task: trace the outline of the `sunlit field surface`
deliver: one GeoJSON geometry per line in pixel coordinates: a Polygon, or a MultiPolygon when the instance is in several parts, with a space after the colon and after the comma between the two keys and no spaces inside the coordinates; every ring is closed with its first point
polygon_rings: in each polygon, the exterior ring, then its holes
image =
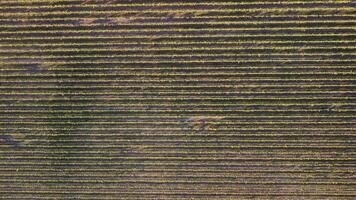
{"type": "Polygon", "coordinates": [[[275,199],[284,200],[319,199],[346,200],[356,199],[356,61],[355,3],[350,0],[218,1],[94,0],[0,0],[0,199],[12,200],[53,199],[65,200],[80,199],[275,199]]]}

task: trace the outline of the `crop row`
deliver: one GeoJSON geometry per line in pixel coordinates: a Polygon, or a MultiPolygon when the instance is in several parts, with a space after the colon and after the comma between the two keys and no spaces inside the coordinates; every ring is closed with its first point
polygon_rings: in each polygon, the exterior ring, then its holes
{"type": "MultiPolygon", "coordinates": [[[[122,88],[131,89],[192,89],[201,89],[212,88],[216,89],[221,88],[257,88],[261,89],[270,88],[277,89],[290,88],[310,88],[306,91],[306,93],[312,90],[311,88],[331,88],[335,87],[339,88],[349,88],[352,90],[353,87],[356,87],[356,85],[352,84],[342,84],[328,85],[318,84],[312,83],[312,85],[308,84],[288,84],[283,85],[273,84],[260,84],[240,85],[236,85],[236,83],[232,82],[228,85],[226,84],[222,84],[218,86],[210,85],[163,85],[164,82],[170,83],[170,81],[160,81],[161,85],[147,85],[145,86],[132,84],[130,85],[108,85],[100,86],[96,85],[94,86],[90,85],[86,86],[79,86],[77,85],[73,86],[57,85],[53,86],[53,85],[19,86],[15,85],[9,86],[0,86],[0,90],[23,89],[49,89],[47,90],[56,89],[92,89],[90,90],[99,89],[124,89],[122,88]]],[[[0,76],[1,77],[27,77],[22,74],[21,75],[7,76],[0,76]]],[[[70,77],[83,77],[82,74],[70,75],[70,77]]],[[[42,74],[41,77],[50,77],[52,76],[42,74]]],[[[61,76],[54,76],[58,78],[65,76],[63,73],[61,76]]],[[[150,77],[152,75],[141,75],[146,77],[150,77]]],[[[91,74],[95,77],[100,77],[95,74],[91,74]]],[[[333,72],[331,73],[324,73],[327,74],[337,74],[333,72]]],[[[107,74],[109,76],[117,76],[113,75],[107,74]]],[[[262,91],[256,91],[257,94],[262,91]]],[[[76,91],[71,92],[76,94],[76,91]]],[[[129,83],[133,81],[126,81],[129,83]]],[[[136,82],[140,83],[140,81],[135,81],[136,82]]],[[[134,95],[134,92],[130,93],[134,95]]],[[[131,76],[129,75],[123,75],[126,76],[131,76]]],[[[274,91],[268,91],[271,92],[276,92],[274,91]]],[[[325,91],[319,91],[322,92],[327,92],[325,91]]],[[[139,94],[144,94],[142,93],[136,93],[139,94]]],[[[61,83],[66,83],[65,81],[61,83]]],[[[126,82],[125,80],[121,82],[126,82]]],[[[193,74],[190,76],[194,76],[193,74]]]]}
{"type": "Polygon", "coordinates": [[[173,9],[162,9],[158,7],[151,9],[147,9],[143,10],[139,8],[137,9],[125,9],[115,10],[111,7],[112,10],[94,10],[88,10],[88,9],[77,11],[79,10],[55,11],[33,12],[24,12],[20,11],[16,12],[4,12],[0,13],[0,16],[7,16],[5,17],[14,16],[36,16],[57,15],[80,14],[88,14],[92,15],[103,14],[134,14],[138,13],[142,14],[147,13],[159,13],[157,14],[166,13],[197,13],[201,12],[206,13],[236,13],[234,12],[244,13],[267,12],[274,12],[280,14],[291,12],[298,12],[305,11],[309,12],[316,11],[324,11],[343,12],[347,11],[351,12],[356,10],[352,6],[332,7],[324,7],[323,5],[306,8],[299,7],[293,8],[286,7],[282,8],[246,8],[232,8],[216,9],[216,7],[208,7],[204,9],[198,8],[181,8],[177,7],[173,9]]]}
{"type": "MultiPolygon", "coordinates": [[[[196,73],[140,73],[129,73],[125,74],[119,73],[86,73],[74,74],[70,73],[58,74],[47,74],[43,73],[29,74],[1,74],[0,77],[54,77],[58,78],[63,77],[83,77],[92,76],[96,77],[115,76],[119,77],[124,76],[138,76],[140,77],[145,76],[149,77],[154,76],[160,76],[158,77],[167,76],[222,76],[226,76],[249,75],[295,75],[293,76],[302,75],[355,75],[356,72],[349,70],[351,71],[343,72],[336,71],[332,72],[321,72],[317,71],[313,72],[271,72],[267,73],[267,72],[260,73],[256,72],[229,73],[224,72],[222,73],[200,73],[202,72],[196,73]]],[[[209,87],[226,87],[224,86],[206,86],[209,87]]],[[[249,87],[247,86],[243,86],[239,85],[233,87],[249,87]]],[[[252,87],[256,87],[253,84],[252,87]]],[[[201,87],[200,85],[196,87],[201,87]]],[[[165,87],[167,86],[163,86],[163,88],[165,87]]],[[[123,86],[126,87],[128,86],[123,86]]],[[[291,86],[286,86],[289,87],[291,86]]]]}
{"type": "MultiPolygon", "coordinates": [[[[231,168],[236,167],[286,167],[290,166],[309,167],[355,167],[356,165],[352,163],[324,162],[316,162],[312,160],[310,162],[300,161],[293,161],[289,160],[283,161],[278,161],[271,159],[270,162],[266,162],[266,160],[256,161],[245,161],[244,163],[238,162],[233,163],[229,162],[216,161],[215,163],[203,162],[192,163],[191,161],[185,161],[185,163],[182,161],[179,162],[175,161],[158,162],[140,161],[124,161],[114,162],[109,160],[105,162],[92,161],[92,162],[85,161],[81,162],[69,161],[50,161],[46,160],[34,161],[10,161],[0,162],[1,166],[19,165],[28,166],[36,166],[41,165],[41,167],[50,166],[75,166],[79,167],[90,166],[98,166],[96,167],[105,166],[112,166],[110,167],[118,166],[122,166],[131,167],[144,165],[149,168],[153,166],[160,166],[171,167],[175,166],[198,167],[227,167],[231,168]]],[[[339,147],[326,146],[328,147],[319,147],[322,148],[331,149],[339,147]]],[[[284,148],[275,147],[271,146],[271,148],[282,149],[288,149],[288,147],[284,148]]],[[[69,147],[72,151],[79,146],[69,147]]],[[[304,147],[301,146],[297,147],[292,148],[311,148],[309,147],[304,147]]],[[[50,149],[47,147],[43,147],[48,151],[50,149]]],[[[55,147],[56,150],[60,147],[55,147]]],[[[63,149],[68,146],[64,146],[63,149]]],[[[87,146],[82,148],[88,148],[87,146]]],[[[346,148],[340,148],[343,149],[348,149],[346,148]]],[[[265,148],[269,149],[268,147],[265,148]]]]}
{"type": "MultiPolygon", "coordinates": [[[[228,58],[241,57],[245,57],[245,59],[251,59],[255,60],[257,57],[264,59],[269,56],[273,57],[278,56],[282,59],[287,59],[290,57],[302,56],[304,59],[308,57],[316,57],[320,56],[327,57],[332,57],[339,56],[341,61],[348,58],[356,58],[356,53],[350,52],[353,48],[344,48],[334,49],[333,52],[319,52],[328,50],[328,48],[319,48],[317,52],[301,52],[297,49],[289,48],[293,52],[280,53],[279,50],[288,50],[281,48],[271,48],[257,49],[253,52],[248,52],[254,49],[225,49],[227,50],[217,49],[212,53],[201,53],[198,51],[209,51],[211,50],[197,49],[175,49],[167,50],[158,48],[149,50],[133,50],[109,50],[111,49],[103,50],[70,50],[72,49],[66,50],[50,51],[47,53],[52,53],[57,55],[45,55],[46,51],[41,52],[36,50],[22,51],[13,50],[5,51],[0,51],[1,59],[37,59],[41,60],[46,59],[72,59],[76,58],[81,59],[81,58],[100,59],[106,58],[111,59],[123,59],[136,58],[141,59],[145,58],[156,59],[165,59],[169,58],[174,59],[181,59],[183,58],[193,60],[199,58],[204,58],[211,59],[215,57],[219,58],[224,57],[228,58]],[[233,51],[230,53],[224,53],[227,51],[233,51]],[[169,52],[173,50],[173,54],[169,52]],[[177,51],[185,51],[183,52],[175,52],[177,51]],[[96,54],[94,56],[92,51],[96,54]],[[3,55],[5,54],[11,54],[9,55],[3,55]]],[[[214,51],[214,48],[210,49],[214,51]]]]}
{"type": "MultiPolygon", "coordinates": [[[[308,20],[301,21],[297,20],[279,21],[262,21],[262,22],[258,20],[254,21],[248,20],[250,21],[206,21],[184,22],[142,22],[118,23],[120,22],[115,23],[111,22],[112,23],[101,23],[93,22],[89,24],[80,24],[76,25],[72,23],[62,24],[26,24],[0,25],[0,28],[69,28],[75,28],[90,27],[92,28],[96,26],[105,27],[116,27],[114,26],[120,27],[125,26],[123,27],[140,26],[166,26],[189,25],[203,25],[207,26],[214,25],[287,25],[291,27],[298,25],[299,26],[303,24],[307,27],[313,25],[318,25],[318,27],[323,27],[327,25],[334,25],[340,28],[340,24],[354,24],[352,20],[308,20]]],[[[49,22],[53,19],[48,19],[49,22]]]]}
{"type": "MultiPolygon", "coordinates": [[[[356,55],[356,54],[352,53],[346,53],[341,50],[356,50],[356,47],[350,46],[317,46],[315,47],[311,46],[305,47],[307,46],[288,46],[284,47],[278,46],[274,46],[270,47],[269,46],[265,47],[158,47],[154,48],[150,47],[147,48],[143,47],[135,47],[127,48],[115,47],[95,48],[68,48],[46,49],[25,49],[27,50],[19,49],[14,49],[0,50],[0,53],[35,53],[66,52],[77,53],[100,52],[110,53],[115,52],[128,52],[132,51],[137,52],[146,52],[144,53],[155,51],[220,51],[234,51],[241,50],[245,51],[258,50],[296,50],[301,51],[312,50],[316,50],[320,51],[325,50],[333,50],[338,51],[337,53],[321,54],[312,54],[304,52],[303,51],[302,55],[339,55],[337,54],[346,55],[356,55]]],[[[256,54],[261,55],[265,55],[265,53],[258,52],[248,54],[240,53],[236,54],[237,55],[252,55],[256,54]]],[[[230,55],[235,55],[235,54],[226,54],[216,53],[214,54],[205,54],[208,55],[217,55],[221,56],[230,55]]],[[[300,55],[297,53],[292,54],[290,53],[280,53],[277,55],[300,55]]],[[[191,54],[191,56],[199,56],[203,54],[191,54]]],[[[103,55],[90,55],[93,57],[100,57],[103,55]]],[[[168,54],[167,56],[175,57],[175,55],[168,54]]],[[[63,55],[64,58],[68,57],[68,55],[63,55]]],[[[4,59],[9,57],[0,56],[4,59]]],[[[271,55],[275,55],[275,53],[268,53],[271,55]]],[[[47,56],[41,56],[38,58],[43,58],[47,56]]],[[[162,56],[159,53],[157,56],[158,57],[162,56]]],[[[182,55],[181,53],[177,55],[182,55]]],[[[15,55],[11,57],[16,57],[15,55]]]]}
{"type": "MultiPolygon", "coordinates": [[[[265,18],[272,19],[271,21],[278,19],[285,18],[296,18],[301,19],[298,21],[308,20],[312,20],[309,18],[314,18],[319,19],[331,17],[335,20],[338,18],[345,18],[354,17],[354,15],[352,14],[338,13],[336,14],[324,13],[317,14],[307,13],[304,14],[288,14],[280,15],[282,14],[277,15],[271,14],[263,16],[259,15],[244,15],[242,14],[237,16],[235,15],[211,15],[213,16],[205,15],[196,15],[190,16],[180,15],[174,16],[174,19],[234,19],[240,21],[244,20],[259,19],[263,19],[265,18]]],[[[66,21],[70,20],[75,21],[80,21],[84,19],[81,17],[69,17],[71,16],[63,18],[59,17],[52,17],[48,18],[44,17],[19,18],[6,18],[0,19],[0,21],[17,22],[41,22],[54,21],[52,22],[61,21],[66,21]]],[[[135,16],[130,16],[130,20],[165,20],[168,18],[165,16],[145,16],[133,15],[135,16]]],[[[99,16],[94,17],[89,15],[84,18],[90,20],[98,20],[103,19],[108,20],[112,20],[114,21],[119,19],[117,17],[107,16],[103,17],[99,16]]]]}
{"type": "MultiPolygon", "coordinates": [[[[89,198],[92,199],[115,200],[119,198],[132,199],[130,198],[136,199],[145,196],[145,199],[150,200],[152,195],[152,200],[163,199],[169,199],[173,198],[176,200],[185,199],[188,195],[192,198],[225,198],[230,199],[233,197],[239,197],[239,199],[244,200],[244,197],[250,197],[246,199],[266,196],[275,198],[282,197],[290,197],[297,196],[298,198],[305,197],[312,198],[310,197],[321,198],[351,198],[355,195],[352,193],[343,193],[343,194],[332,192],[311,192],[289,193],[281,191],[282,192],[257,192],[252,194],[249,192],[235,192],[227,191],[219,192],[217,191],[213,193],[211,189],[206,191],[195,191],[187,190],[189,191],[172,190],[168,192],[166,191],[153,191],[149,189],[142,191],[142,186],[138,187],[126,186],[127,189],[136,189],[133,191],[129,191],[125,190],[121,191],[97,191],[87,190],[92,188],[92,186],[87,186],[85,190],[75,191],[75,194],[85,199],[89,198]],[[105,195],[111,195],[109,196],[103,196],[105,195]]],[[[6,198],[12,194],[16,194],[15,199],[26,199],[35,197],[37,199],[54,199],[63,198],[63,195],[73,195],[73,191],[54,191],[52,185],[50,185],[51,190],[38,190],[36,187],[36,192],[21,190],[10,190],[6,192],[2,192],[6,198]]],[[[147,184],[160,185],[165,183],[164,188],[168,188],[170,184],[176,185],[176,183],[171,183],[160,182],[160,183],[148,181],[140,181],[140,185],[147,184]]],[[[259,189],[261,185],[269,185],[266,183],[244,183],[238,182],[234,185],[258,185],[259,189]]],[[[312,185],[310,184],[302,184],[298,182],[287,185],[312,185]]],[[[35,183],[32,181],[18,181],[21,183],[35,183]]],[[[345,185],[343,184],[316,184],[319,185],[345,185]]],[[[51,182],[39,181],[38,183],[53,183],[51,182]]],[[[163,187],[156,186],[156,188],[150,188],[153,189],[157,189],[163,187]]],[[[276,182],[272,185],[281,185],[276,182]]],[[[202,182],[202,184],[209,184],[211,183],[202,182]]],[[[133,183],[128,181],[122,183],[133,183]]],[[[180,183],[184,185],[189,183],[180,183]]],[[[78,181],[74,183],[81,183],[78,181]]],[[[12,184],[15,181],[11,181],[12,184]]],[[[86,181],[82,182],[86,184],[86,181]]]]}
{"type": "MultiPolygon", "coordinates": [[[[352,37],[356,36],[356,34],[352,33],[311,33],[305,34],[297,33],[279,34],[281,33],[269,34],[264,33],[258,34],[250,34],[246,33],[242,34],[230,34],[232,33],[220,34],[213,33],[209,34],[198,34],[194,35],[180,34],[170,34],[148,35],[131,35],[109,36],[75,36],[41,36],[35,37],[31,36],[11,37],[1,37],[0,41],[4,41],[9,40],[13,41],[32,40],[38,40],[42,41],[47,40],[53,40],[76,39],[91,39],[95,38],[95,40],[102,39],[156,39],[170,39],[171,41],[178,38],[185,39],[191,39],[196,38],[194,39],[208,38],[213,39],[220,38],[218,39],[232,38],[236,39],[241,38],[239,39],[246,38],[259,38],[263,39],[270,38],[289,38],[293,37],[296,40],[301,37],[315,37],[319,41],[323,37],[339,37],[343,37],[343,40],[348,39],[344,37],[352,37]]],[[[106,31],[102,32],[106,34],[106,31]]],[[[195,31],[199,31],[198,29],[195,31]]]]}
{"type": "MultiPolygon", "coordinates": [[[[68,8],[74,7],[84,8],[86,7],[91,8],[100,7],[98,8],[109,7],[123,7],[156,6],[160,6],[158,7],[167,6],[209,6],[213,5],[217,6],[248,5],[288,5],[299,4],[303,5],[314,4],[332,4],[336,5],[346,3],[350,3],[350,1],[344,0],[328,0],[322,1],[318,0],[308,1],[299,1],[294,0],[286,2],[269,2],[271,1],[262,2],[258,1],[258,2],[212,2],[169,2],[168,3],[164,2],[142,3],[123,3],[101,4],[79,4],[68,5],[64,4],[60,5],[35,5],[34,7],[39,8],[68,8]]],[[[59,1],[57,0],[16,0],[17,1],[9,0],[5,0],[1,3],[19,3],[23,4],[28,3],[49,3],[59,1]]],[[[13,8],[19,9],[24,8],[30,8],[34,6],[29,5],[15,6],[0,6],[4,9],[13,8]]],[[[60,0],[60,2],[78,2],[73,0],[60,0]]]]}
{"type": "MultiPolygon", "coordinates": [[[[311,45],[327,45],[331,44],[335,45],[348,44],[353,44],[356,40],[347,40],[345,39],[329,41],[331,40],[315,40],[311,41],[299,40],[292,40],[288,41],[277,39],[272,40],[249,40],[227,41],[217,41],[213,40],[209,41],[170,41],[142,42],[127,41],[117,42],[114,41],[110,42],[94,42],[96,41],[86,42],[72,43],[64,42],[42,43],[33,43],[29,44],[25,43],[0,43],[0,47],[45,47],[68,46],[104,46],[110,49],[110,46],[117,45],[176,45],[227,45],[260,44],[270,45],[283,44],[287,44],[291,45],[296,44],[308,44],[308,46],[303,46],[299,48],[318,48],[311,45]]],[[[347,46],[340,46],[343,47],[349,47],[347,46]]],[[[258,48],[257,46],[252,48],[258,48]]],[[[354,48],[353,46],[349,48],[354,48]]]]}
{"type": "MultiPolygon", "coordinates": [[[[213,174],[209,174],[205,175],[201,174],[196,175],[190,174],[192,175],[170,174],[135,174],[135,177],[146,178],[186,178],[209,179],[213,179],[218,178],[222,179],[231,178],[235,178],[238,176],[238,178],[266,178],[273,179],[271,178],[279,179],[283,179],[287,178],[294,179],[305,179],[309,178],[328,179],[347,179],[347,176],[342,176],[334,175],[327,177],[323,175],[316,175],[310,174],[301,176],[299,175],[277,175],[279,176],[273,175],[257,175],[251,176],[253,175],[230,174],[223,174],[225,175],[217,174],[219,175],[213,174]]],[[[4,173],[0,173],[0,176],[7,178],[17,178],[21,177],[32,178],[60,178],[64,177],[69,178],[93,178],[91,179],[98,178],[114,178],[114,177],[122,179],[129,178],[127,179],[132,179],[132,175],[128,174],[97,174],[99,173],[88,175],[74,175],[52,174],[44,174],[22,173],[14,174],[4,173]]]]}
{"type": "MultiPolygon", "coordinates": [[[[150,71],[166,70],[166,71],[183,71],[188,72],[200,70],[200,71],[204,69],[208,72],[213,71],[219,71],[230,70],[228,71],[243,70],[288,70],[292,69],[297,70],[321,70],[325,71],[330,70],[343,70],[347,69],[350,70],[356,69],[356,67],[352,65],[332,65],[334,66],[322,65],[318,66],[312,65],[304,65],[296,66],[292,65],[284,66],[276,66],[272,65],[270,66],[266,65],[262,66],[214,66],[214,65],[203,67],[194,65],[189,67],[185,66],[180,67],[174,66],[158,66],[150,67],[134,66],[130,67],[117,65],[113,66],[108,66],[98,67],[94,66],[80,67],[75,66],[69,67],[61,66],[54,65],[56,66],[48,66],[44,69],[51,71],[86,71],[87,73],[93,71],[105,71],[112,70],[118,71],[122,70],[129,71],[140,71],[144,70],[149,72],[150,71]]],[[[183,80],[175,79],[171,79],[172,82],[176,82],[185,81],[183,82],[209,81],[214,82],[235,81],[271,81],[273,82],[286,80],[291,81],[299,81],[301,82],[306,81],[311,82],[315,80],[315,82],[322,81],[332,82],[337,81],[345,81],[356,80],[354,79],[343,78],[323,79],[319,78],[307,79],[304,78],[292,79],[291,78],[285,79],[276,78],[272,79],[250,79],[246,78],[242,79],[234,78],[235,79],[223,78],[208,78],[210,79],[202,78],[198,80],[194,79],[184,78],[183,80]]],[[[139,82],[136,80],[128,80],[106,79],[96,80],[58,80],[54,82],[68,82],[66,83],[74,82],[78,83],[82,82],[89,83],[94,81],[99,83],[112,82],[110,83],[121,82],[139,82]]],[[[31,69],[31,68],[24,66],[11,66],[1,68],[3,72],[10,71],[27,71],[31,69]]],[[[38,82],[47,83],[53,83],[53,80],[47,80],[39,79],[36,81],[32,79],[30,81],[26,80],[22,80],[21,82],[40,83],[38,82]]],[[[165,80],[159,79],[151,79],[147,80],[140,80],[140,82],[157,82],[161,81],[165,82],[165,80]]],[[[4,83],[17,82],[15,81],[8,80],[0,82],[4,83]]]]}
{"type": "MultiPolygon", "coordinates": [[[[110,84],[119,83],[164,83],[168,82],[173,84],[178,83],[210,82],[212,83],[216,82],[245,83],[250,82],[251,84],[258,85],[258,82],[264,82],[267,84],[272,85],[269,83],[278,82],[282,83],[287,82],[290,84],[293,84],[293,82],[297,82],[301,85],[304,85],[312,83],[315,85],[321,84],[329,84],[333,82],[337,82],[341,85],[346,81],[355,81],[356,79],[352,78],[332,78],[334,79],[326,78],[297,78],[293,77],[275,78],[246,78],[242,77],[236,78],[224,78],[216,77],[208,78],[202,77],[197,80],[196,78],[182,77],[174,77],[174,79],[162,79],[162,77],[149,79],[136,80],[130,79],[126,80],[114,79],[90,79],[96,77],[86,77],[86,79],[75,80],[61,77],[61,79],[52,79],[37,77],[32,77],[25,80],[14,77],[16,79],[9,79],[0,81],[3,85],[11,83],[21,83],[32,84],[37,83],[50,84],[59,83],[57,84],[66,83],[75,83],[79,85],[82,83],[91,84],[89,83],[103,84],[112,83],[110,84]]],[[[230,67],[223,67],[219,68],[206,69],[209,70],[217,70],[221,71],[223,70],[230,69],[231,71],[240,69],[280,69],[285,67],[258,67],[254,68],[248,67],[230,67]]],[[[46,69],[52,71],[80,71],[84,70],[89,71],[96,71],[95,68],[65,68],[58,67],[46,69]]],[[[353,66],[342,66],[338,68],[338,66],[334,67],[320,68],[316,66],[313,68],[319,69],[323,69],[325,73],[326,69],[336,70],[334,69],[353,69],[353,66]]],[[[198,70],[203,68],[198,67],[190,68],[175,68],[162,68],[165,69],[178,70],[178,69],[190,71],[196,69],[198,70]]],[[[22,71],[27,72],[29,69],[25,67],[24,69],[9,69],[5,68],[1,71],[22,71]]],[[[105,68],[105,70],[129,70],[130,68],[123,68],[105,68]]],[[[141,68],[131,68],[130,71],[141,70],[146,70],[141,68]]],[[[162,69],[158,67],[150,68],[148,69],[152,70],[158,70],[162,69]]],[[[291,69],[289,68],[297,69],[299,68],[286,67],[286,69],[291,69]]],[[[303,68],[300,69],[311,69],[307,67],[303,68]]]]}
{"type": "Polygon", "coordinates": [[[269,59],[250,59],[246,60],[238,59],[217,59],[213,57],[209,59],[187,60],[180,59],[178,60],[173,59],[165,60],[110,60],[110,61],[103,59],[101,60],[99,59],[91,61],[86,60],[80,61],[45,61],[37,60],[1,61],[0,64],[4,65],[13,64],[28,64],[26,65],[35,64],[164,64],[162,63],[169,64],[176,64],[187,63],[185,64],[194,63],[233,63],[237,64],[246,63],[272,63],[270,62],[277,63],[282,63],[287,64],[291,62],[306,63],[310,62],[317,63],[328,63],[332,62],[341,63],[346,63],[355,62],[356,59],[308,59],[304,58],[288,59],[289,58],[283,59],[278,58],[276,59],[271,58],[269,59]]]}
{"type": "MultiPolygon", "coordinates": [[[[340,100],[340,101],[347,100],[355,100],[356,97],[349,97],[345,96],[337,97],[263,97],[265,98],[257,97],[203,97],[205,98],[199,97],[192,97],[188,96],[186,97],[93,97],[89,97],[85,98],[81,97],[54,97],[49,99],[47,98],[40,98],[36,97],[32,98],[21,98],[21,102],[32,101],[41,102],[45,102],[72,101],[73,103],[83,101],[105,101],[103,102],[112,101],[122,101],[139,102],[143,100],[151,102],[152,101],[161,101],[168,102],[166,101],[181,102],[187,101],[191,102],[202,101],[202,102],[207,101],[211,102],[215,101],[222,102],[226,101],[227,102],[237,102],[235,103],[250,102],[250,104],[252,99],[257,103],[263,102],[276,101],[280,102],[287,101],[297,101],[301,103],[305,101],[312,102],[324,101],[325,100],[329,101],[340,100]]],[[[20,98],[4,98],[0,97],[0,101],[16,101],[20,98]]],[[[151,117],[156,117],[156,115],[151,117]]]]}
{"type": "MultiPolygon", "coordinates": [[[[41,125],[39,124],[48,125],[70,125],[75,124],[80,125],[78,124],[103,125],[125,125],[129,124],[142,125],[152,124],[159,125],[177,125],[187,123],[185,122],[175,122],[153,121],[154,122],[143,121],[139,122],[135,121],[127,122],[129,121],[121,122],[117,122],[113,121],[107,122],[73,122],[69,121],[65,122],[29,122],[22,121],[18,122],[0,122],[0,124],[12,125],[13,124],[20,124],[41,125]]],[[[312,121],[303,122],[289,121],[269,121],[271,122],[266,121],[250,122],[252,121],[247,122],[243,121],[210,121],[209,124],[214,125],[240,125],[244,124],[251,125],[255,125],[260,124],[267,125],[274,124],[272,125],[289,124],[328,124],[328,125],[335,124],[356,124],[356,122],[350,121],[316,121],[318,122],[312,121]]]]}
{"type": "MultiPolygon", "coordinates": [[[[239,131],[237,132],[246,131],[355,131],[356,128],[350,127],[327,127],[329,128],[321,127],[308,128],[306,127],[294,127],[296,128],[288,127],[290,128],[282,127],[231,127],[229,128],[219,128],[219,131],[239,131]]],[[[152,131],[153,129],[152,127],[139,127],[134,127],[91,127],[84,128],[82,127],[76,127],[74,131],[152,131]]],[[[11,131],[9,130],[24,131],[72,131],[74,127],[59,127],[55,128],[41,127],[28,128],[24,127],[0,127],[0,130],[4,130],[11,131]]],[[[184,127],[170,128],[159,128],[155,127],[154,131],[165,131],[163,132],[172,131],[180,131],[185,130],[184,127]]],[[[216,132],[216,130],[211,130],[207,129],[206,132],[216,132]]]]}
{"type": "MultiPolygon", "coordinates": [[[[91,115],[85,116],[74,114],[62,114],[58,116],[54,115],[49,115],[42,113],[33,113],[29,114],[14,114],[7,116],[2,116],[1,119],[15,119],[19,120],[32,119],[85,119],[102,119],[100,120],[109,119],[115,120],[120,119],[124,119],[128,121],[149,120],[180,120],[189,120],[186,118],[190,118],[193,120],[195,118],[199,119],[200,115],[183,115],[185,116],[163,114],[163,115],[158,114],[152,115],[109,115],[111,114],[103,115],[91,115]]],[[[325,119],[353,119],[355,115],[340,115],[336,114],[330,115],[284,115],[232,115],[229,114],[221,116],[210,116],[213,120],[214,118],[222,120],[225,118],[227,119],[240,120],[253,120],[266,121],[266,119],[273,119],[273,121],[286,120],[300,120],[300,119],[308,121],[308,120],[325,119]]]]}
{"type": "Polygon", "coordinates": [[[177,33],[184,32],[200,32],[204,31],[208,32],[221,31],[264,31],[269,30],[273,31],[288,30],[299,30],[303,31],[310,30],[323,30],[327,31],[334,30],[338,30],[351,31],[355,29],[355,27],[347,25],[349,26],[341,26],[331,27],[327,26],[309,27],[308,26],[304,27],[267,27],[245,28],[200,28],[153,28],[131,29],[100,29],[78,30],[79,29],[73,30],[65,30],[61,29],[55,30],[36,30],[18,31],[20,30],[12,31],[1,31],[0,34],[15,34],[19,35],[26,34],[33,34],[37,33],[40,34],[45,33],[43,34],[58,33],[134,33],[136,32],[141,34],[144,33],[153,33],[168,32],[166,31],[177,33]]]}
{"type": "MultiPolygon", "coordinates": [[[[109,103],[77,102],[63,102],[57,103],[51,102],[45,103],[47,102],[38,103],[40,102],[29,102],[31,103],[18,102],[13,105],[9,106],[9,103],[4,103],[0,104],[0,107],[9,107],[7,108],[14,107],[30,108],[43,107],[49,107],[53,108],[58,107],[70,107],[70,108],[94,106],[95,107],[110,107],[114,106],[117,107],[122,106],[126,106],[125,110],[132,107],[136,108],[139,107],[154,106],[163,107],[161,108],[168,107],[194,107],[196,108],[204,106],[205,108],[210,107],[216,107],[221,108],[231,106],[237,107],[242,106],[247,106],[252,107],[250,106],[262,107],[275,106],[279,106],[280,108],[287,107],[305,106],[305,110],[311,107],[324,106],[333,106],[332,103],[282,103],[281,102],[269,103],[262,102],[257,103],[242,103],[238,102],[234,103],[219,102],[213,103],[199,102],[195,102],[193,106],[192,103],[177,103],[171,102],[167,103],[153,102],[139,102],[135,103],[131,102],[109,103]]],[[[345,106],[356,106],[356,103],[340,103],[335,104],[340,107],[345,106]]]]}

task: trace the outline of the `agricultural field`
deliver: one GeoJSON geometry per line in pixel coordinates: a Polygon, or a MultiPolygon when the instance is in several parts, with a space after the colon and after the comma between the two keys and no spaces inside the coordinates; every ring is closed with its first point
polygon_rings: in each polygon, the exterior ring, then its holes
{"type": "Polygon", "coordinates": [[[183,0],[179,1],[135,0],[0,0],[0,199],[12,200],[21,199],[57,199],[61,200],[86,199],[265,199],[295,200],[306,199],[350,200],[356,198],[356,50],[356,4],[350,0],[296,0],[280,1],[264,0],[239,1],[183,0]]]}

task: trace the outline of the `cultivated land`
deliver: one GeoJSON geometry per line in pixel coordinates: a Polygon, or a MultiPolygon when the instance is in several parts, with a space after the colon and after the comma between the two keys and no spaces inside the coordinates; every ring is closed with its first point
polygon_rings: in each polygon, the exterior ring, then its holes
{"type": "Polygon", "coordinates": [[[138,1],[52,0],[0,0],[0,199],[339,199],[354,199],[356,195],[356,154],[355,150],[356,122],[355,3],[345,0],[303,1],[299,0],[281,1],[138,1]]]}

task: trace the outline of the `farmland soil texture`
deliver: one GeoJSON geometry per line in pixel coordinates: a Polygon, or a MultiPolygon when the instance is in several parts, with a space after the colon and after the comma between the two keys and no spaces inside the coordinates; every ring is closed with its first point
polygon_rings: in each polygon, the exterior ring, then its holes
{"type": "Polygon", "coordinates": [[[265,0],[239,1],[183,0],[177,1],[135,0],[0,0],[0,200],[64,199],[166,199],[311,199],[350,200],[356,198],[356,110],[355,3],[350,0],[297,0],[279,1],[265,0]]]}

